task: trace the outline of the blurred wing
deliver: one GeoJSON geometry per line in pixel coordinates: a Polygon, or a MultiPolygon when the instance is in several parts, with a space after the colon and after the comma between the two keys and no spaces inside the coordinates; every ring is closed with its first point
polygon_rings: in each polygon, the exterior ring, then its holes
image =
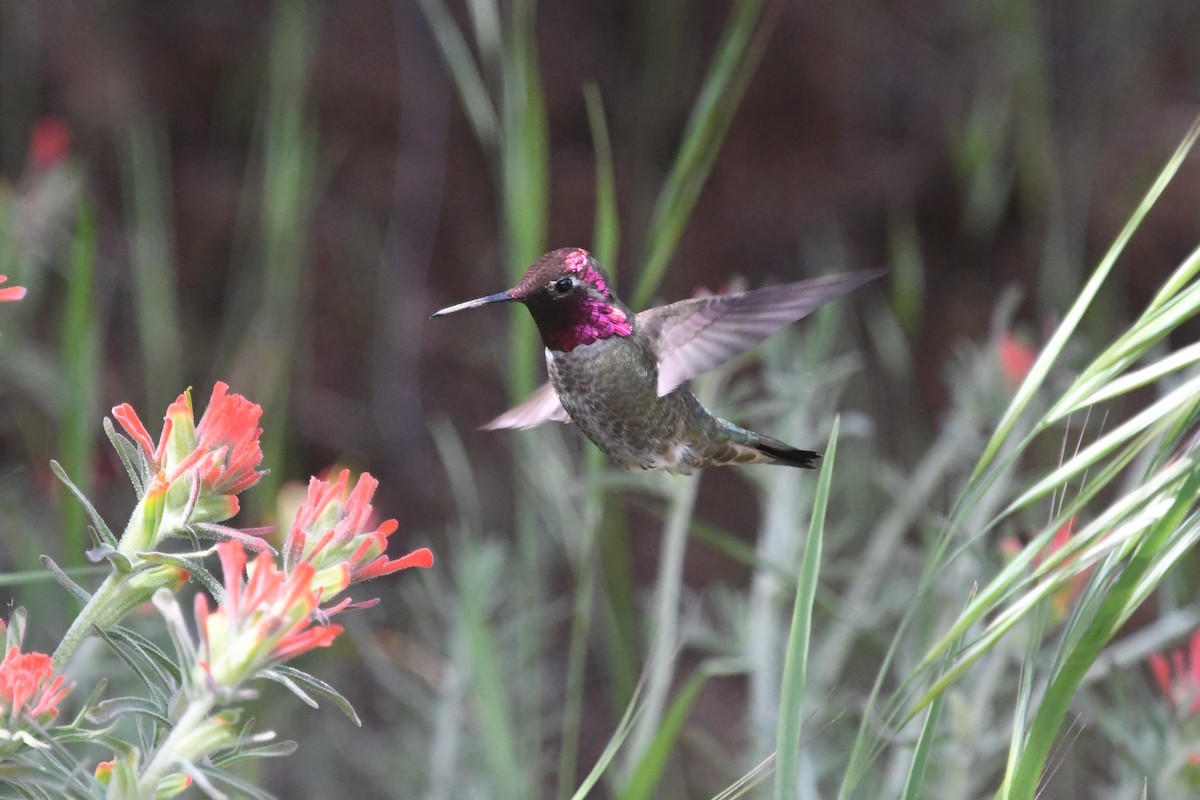
{"type": "Polygon", "coordinates": [[[882,270],[868,270],[731,294],[695,298],[644,311],[637,316],[637,327],[656,344],[659,364],[657,395],[663,396],[684,382],[737,356],[783,327],[804,317],[822,305],[886,273],[882,270]]]}
{"type": "Polygon", "coordinates": [[[482,427],[487,430],[510,429],[522,429],[534,427],[549,421],[570,423],[571,419],[561,404],[552,385],[548,381],[532,393],[533,394],[522,403],[507,411],[482,427]]]}

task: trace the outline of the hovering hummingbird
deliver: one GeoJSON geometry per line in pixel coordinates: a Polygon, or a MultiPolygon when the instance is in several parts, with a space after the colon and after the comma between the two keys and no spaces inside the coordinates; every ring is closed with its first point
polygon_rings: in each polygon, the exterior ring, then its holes
{"type": "Polygon", "coordinates": [[[686,474],[709,465],[765,463],[814,469],[821,456],[738,426],[707,411],[683,383],[735,357],[784,326],[806,316],[821,305],[881,276],[886,270],[869,270],[729,294],[696,297],[634,314],[610,291],[608,278],[596,260],[584,249],[564,248],[547,253],[532,264],[515,288],[438,310],[431,318],[499,302],[516,301],[526,305],[539,329],[545,348],[550,380],[523,402],[485,425],[485,429],[530,428],[548,421],[574,422],[591,441],[624,469],[661,469],[686,474]]]}

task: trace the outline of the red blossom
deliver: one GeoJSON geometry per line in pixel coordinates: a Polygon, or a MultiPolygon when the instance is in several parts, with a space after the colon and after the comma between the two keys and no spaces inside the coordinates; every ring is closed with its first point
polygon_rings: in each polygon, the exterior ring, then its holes
{"type": "Polygon", "coordinates": [[[998,345],[998,354],[1002,371],[1008,382],[1014,387],[1019,386],[1024,380],[1035,362],[1037,354],[1029,345],[1019,340],[1008,332],[1003,332],[998,345]]]}
{"type": "Polygon", "coordinates": [[[29,161],[36,170],[44,170],[54,166],[66,158],[70,150],[70,133],[65,121],[58,117],[50,116],[36,122],[30,134],[29,161]]]}
{"type": "MultiPolygon", "coordinates": [[[[1059,620],[1065,618],[1073,602],[1084,587],[1091,571],[1090,567],[1071,577],[1064,585],[1054,591],[1051,597],[1051,606],[1059,620]]],[[[1035,569],[1041,566],[1045,561],[1065,547],[1074,535],[1077,519],[1075,515],[1060,526],[1050,541],[1033,555],[1031,565],[1035,569]]],[[[999,546],[1002,554],[1007,558],[1014,558],[1025,546],[1017,536],[1007,536],[1002,539],[999,546]]],[[[1072,555],[1065,558],[1058,567],[1066,569],[1078,556],[1072,555]]]]}
{"type": "Polygon", "coordinates": [[[256,469],[262,460],[260,441],[262,430],[259,424],[262,407],[240,395],[228,393],[228,385],[217,381],[204,414],[193,430],[186,430],[194,418],[189,393],[185,392],[168,408],[159,442],[155,444],[133,407],[126,403],[112,408],[113,416],[137,444],[154,472],[166,472],[165,479],[171,484],[182,475],[194,469],[198,470],[202,485],[210,494],[235,495],[253,486],[266,473],[256,469]]]}
{"type": "Polygon", "coordinates": [[[17,646],[12,646],[0,666],[0,717],[5,724],[17,724],[25,714],[44,724],[58,715],[57,705],[74,687],[74,682],[64,686],[65,677],[53,675],[52,659],[49,655],[38,653],[21,654],[17,646]]]}
{"type": "MultiPolygon", "coordinates": [[[[227,393],[228,385],[222,382],[216,382],[208,407],[196,428],[197,451],[210,454],[202,466],[202,479],[218,493],[235,494],[252,487],[265,473],[256,470],[263,458],[260,443],[262,429],[258,426],[263,408],[240,395],[227,393]]],[[[179,470],[187,468],[181,463],[179,470]]]]}
{"type": "Polygon", "coordinates": [[[1170,662],[1163,654],[1155,653],[1149,656],[1150,667],[1165,699],[1184,716],[1193,716],[1200,710],[1200,631],[1193,635],[1188,650],[1176,649],[1170,655],[1170,662]]]}
{"type": "Polygon", "coordinates": [[[343,565],[348,567],[350,584],[378,577],[411,567],[429,568],[435,562],[429,548],[420,548],[399,558],[391,559],[386,554],[388,537],[398,529],[398,522],[392,518],[374,526],[374,512],[370,502],[379,482],[367,472],[360,475],[353,489],[346,495],[350,471],[342,470],[334,481],[313,478],[310,482],[306,499],[297,512],[285,546],[285,563],[291,568],[302,563],[311,563],[321,572],[343,565]]]}
{"type": "MultiPolygon", "coordinates": [[[[10,302],[22,300],[26,295],[27,291],[25,287],[17,286],[6,287],[0,288],[0,302],[10,302]]],[[[6,283],[8,277],[0,274],[0,284],[6,283]]]]}
{"type": "Polygon", "coordinates": [[[206,597],[198,595],[195,602],[195,614],[202,645],[202,667],[216,680],[226,685],[235,685],[271,665],[286,661],[312,648],[330,646],[343,629],[337,625],[313,625],[313,614],[319,602],[319,595],[312,585],[314,570],[310,564],[302,564],[289,575],[278,569],[269,553],[260,553],[247,570],[247,557],[242,545],[236,542],[221,542],[216,546],[224,574],[225,596],[216,610],[211,609],[206,597]]]}

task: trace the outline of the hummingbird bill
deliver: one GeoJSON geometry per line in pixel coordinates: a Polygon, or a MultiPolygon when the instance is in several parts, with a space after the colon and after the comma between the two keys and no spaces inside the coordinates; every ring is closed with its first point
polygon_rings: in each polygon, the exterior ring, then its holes
{"type": "Polygon", "coordinates": [[[514,288],[438,310],[431,318],[501,302],[520,302],[526,306],[538,327],[545,349],[549,380],[522,403],[483,426],[487,429],[531,428],[549,421],[575,424],[607,457],[626,469],[663,469],[684,475],[708,466],[766,463],[812,469],[818,465],[821,455],[746,429],[708,412],[684,383],[736,357],[781,328],[804,317],[822,305],[882,276],[887,270],[867,270],[741,292],[692,298],[634,313],[613,294],[610,281],[599,263],[584,249],[563,247],[537,259],[514,288]]]}

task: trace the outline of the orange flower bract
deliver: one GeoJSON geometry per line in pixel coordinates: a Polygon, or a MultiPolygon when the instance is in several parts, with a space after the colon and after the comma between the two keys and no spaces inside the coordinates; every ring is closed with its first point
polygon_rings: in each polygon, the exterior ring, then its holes
{"type": "Polygon", "coordinates": [[[16,727],[26,714],[41,724],[49,721],[58,715],[57,704],[73,689],[74,683],[65,686],[65,677],[53,675],[51,656],[40,653],[21,654],[18,647],[12,646],[0,666],[0,723],[7,727],[16,727]]]}
{"type": "Polygon", "coordinates": [[[330,646],[343,629],[337,625],[313,625],[313,615],[319,601],[319,592],[313,588],[313,568],[307,564],[287,575],[278,569],[269,554],[261,553],[247,566],[246,552],[238,542],[221,542],[216,546],[224,574],[225,596],[216,610],[211,609],[207,597],[198,594],[195,601],[195,614],[200,643],[199,657],[201,667],[216,684],[232,688],[270,666],[290,659],[313,648],[330,646]]]}
{"type": "MultiPolygon", "coordinates": [[[[435,562],[429,548],[420,548],[394,560],[386,555],[388,537],[398,529],[398,522],[392,518],[375,525],[373,507],[370,502],[379,482],[368,473],[362,473],[348,494],[349,470],[341,470],[334,481],[312,478],[306,499],[297,511],[284,548],[285,568],[291,571],[308,562],[317,570],[319,584],[325,584],[327,575],[335,576],[343,571],[348,573],[349,585],[412,567],[428,568],[435,562]]],[[[333,594],[327,591],[326,599],[333,594]]]]}

